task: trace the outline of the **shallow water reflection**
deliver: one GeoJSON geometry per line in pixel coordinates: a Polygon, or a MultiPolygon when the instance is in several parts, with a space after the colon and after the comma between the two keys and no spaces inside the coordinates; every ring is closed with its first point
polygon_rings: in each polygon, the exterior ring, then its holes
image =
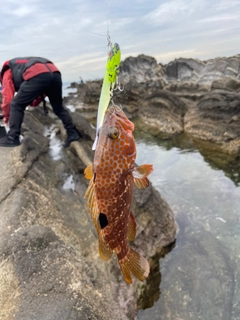
{"type": "MultiPolygon", "coordinates": [[[[211,154],[209,163],[207,162],[208,152],[200,154],[193,142],[184,137],[178,141],[165,140],[161,141],[144,136],[140,136],[136,132],[137,150],[137,163],[151,163],[155,166],[150,180],[166,200],[172,209],[180,228],[175,247],[166,257],[160,260],[161,281],[160,286],[160,297],[153,307],[139,311],[137,319],[184,320],[193,319],[226,320],[240,319],[240,196],[239,173],[239,162],[231,160],[229,167],[224,163],[226,170],[218,169],[222,167],[212,159],[219,156],[211,154]]],[[[147,303],[142,302],[142,308],[148,308],[147,303]]]]}

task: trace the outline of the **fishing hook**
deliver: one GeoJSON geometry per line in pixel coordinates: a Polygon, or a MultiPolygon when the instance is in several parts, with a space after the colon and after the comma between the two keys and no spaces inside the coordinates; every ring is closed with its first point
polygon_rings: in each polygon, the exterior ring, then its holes
{"type": "Polygon", "coordinates": [[[118,90],[121,92],[124,90],[124,86],[121,87],[121,84],[119,83],[119,79],[117,76],[116,81],[116,85],[114,89],[115,90],[113,91],[118,90]]]}
{"type": "Polygon", "coordinates": [[[118,83],[114,89],[115,90],[113,91],[118,90],[121,92],[124,90],[124,86],[121,87],[120,83],[119,85],[118,83]]]}

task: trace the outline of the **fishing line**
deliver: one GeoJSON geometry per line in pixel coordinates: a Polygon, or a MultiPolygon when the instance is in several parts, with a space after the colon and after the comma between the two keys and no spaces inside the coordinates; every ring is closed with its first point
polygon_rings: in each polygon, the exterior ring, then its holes
{"type": "Polygon", "coordinates": [[[107,34],[108,48],[108,52],[109,50],[110,49],[112,45],[110,36],[109,25],[109,9],[107,0],[105,0],[106,9],[106,13],[107,29],[107,34]]]}
{"type": "MultiPolygon", "coordinates": [[[[107,23],[107,33],[108,51],[108,57],[112,57],[110,56],[115,54],[114,53],[112,49],[113,47],[111,40],[110,34],[109,21],[109,9],[108,2],[109,1],[105,0],[106,9],[106,13],[107,19],[106,17],[107,23]]],[[[117,91],[121,91],[120,92],[124,90],[124,86],[121,87],[118,76],[117,75],[115,83],[111,84],[110,93],[110,100],[113,105],[115,105],[114,101],[113,100],[113,95],[114,91],[119,90],[117,91]]]]}
{"type": "Polygon", "coordinates": [[[91,33],[94,34],[98,36],[106,37],[105,33],[104,35],[93,32],[91,33]]]}

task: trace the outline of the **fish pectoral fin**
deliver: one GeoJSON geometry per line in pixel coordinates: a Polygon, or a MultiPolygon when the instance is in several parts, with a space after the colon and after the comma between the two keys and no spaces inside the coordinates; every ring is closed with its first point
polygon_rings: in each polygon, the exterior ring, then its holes
{"type": "Polygon", "coordinates": [[[128,227],[128,232],[127,236],[129,241],[133,241],[135,238],[136,234],[136,230],[137,226],[135,220],[135,219],[132,212],[130,212],[129,222],[128,227]]]}
{"type": "Polygon", "coordinates": [[[91,216],[94,221],[95,226],[97,229],[98,225],[98,208],[94,185],[93,178],[92,178],[89,183],[89,185],[84,196],[84,198],[88,197],[86,207],[91,215],[91,216]]]}
{"type": "Polygon", "coordinates": [[[84,172],[85,176],[86,179],[90,180],[93,176],[93,164],[89,165],[89,166],[85,168],[84,172]]]}
{"type": "Polygon", "coordinates": [[[138,189],[142,189],[148,187],[150,183],[149,179],[147,178],[137,179],[139,178],[134,178],[134,182],[136,186],[138,189]]]}
{"type": "Polygon", "coordinates": [[[144,178],[151,174],[151,173],[153,170],[153,166],[150,164],[143,164],[143,165],[136,167],[133,169],[133,177],[136,178],[144,178]]]}
{"type": "Polygon", "coordinates": [[[147,260],[137,252],[130,248],[129,252],[128,253],[123,259],[119,260],[119,264],[122,272],[124,276],[125,281],[129,283],[132,283],[131,274],[136,278],[141,281],[148,277],[150,270],[149,264],[147,260]]]}
{"type": "Polygon", "coordinates": [[[138,188],[140,189],[148,187],[150,183],[147,177],[153,170],[153,166],[149,164],[144,164],[135,168],[134,168],[132,173],[134,178],[134,181],[137,187],[138,188]]]}
{"type": "Polygon", "coordinates": [[[106,261],[109,261],[111,259],[113,252],[109,247],[104,240],[102,235],[100,231],[99,234],[99,249],[98,247],[99,254],[102,259],[106,261]]]}

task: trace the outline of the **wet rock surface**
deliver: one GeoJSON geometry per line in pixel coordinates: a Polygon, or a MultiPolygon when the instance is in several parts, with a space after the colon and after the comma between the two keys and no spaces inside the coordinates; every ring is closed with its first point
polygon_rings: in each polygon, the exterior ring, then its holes
{"type": "MultiPolygon", "coordinates": [[[[88,319],[135,319],[138,307],[138,292],[147,284],[135,281],[132,286],[125,283],[115,257],[108,264],[99,258],[96,234],[92,223],[85,208],[86,201],[83,197],[88,183],[83,174],[85,167],[92,161],[93,155],[91,148],[96,132],[77,111],[72,114],[75,124],[83,136],[82,140],[72,143],[70,148],[66,150],[61,148],[65,133],[58,119],[50,112],[48,116],[44,115],[42,108],[37,108],[26,111],[22,129],[23,141],[20,147],[12,148],[1,148],[0,156],[2,173],[0,179],[0,299],[0,319],[7,320],[13,319],[20,320],[37,319],[41,320],[88,319]],[[58,157],[52,144],[53,138],[58,149],[58,157]],[[71,182],[70,186],[65,186],[70,177],[71,182]]],[[[143,191],[139,190],[134,191],[133,211],[136,217],[138,227],[137,236],[132,245],[149,259],[157,253],[161,255],[166,247],[176,239],[176,224],[171,209],[152,186],[143,191]]]]}

